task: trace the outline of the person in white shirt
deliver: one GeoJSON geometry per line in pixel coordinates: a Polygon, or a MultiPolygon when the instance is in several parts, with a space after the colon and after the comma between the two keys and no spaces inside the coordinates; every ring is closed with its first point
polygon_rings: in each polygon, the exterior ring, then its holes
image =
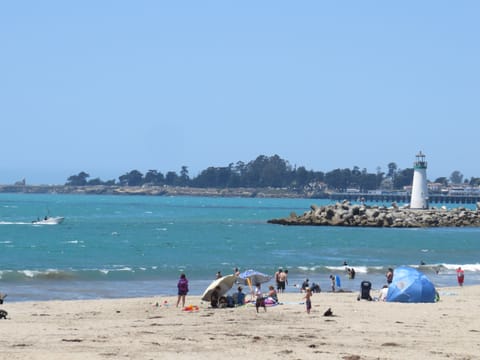
{"type": "Polygon", "coordinates": [[[386,301],[387,296],[388,292],[388,286],[386,285],[384,285],[380,292],[379,299],[379,301],[386,301]]]}
{"type": "Polygon", "coordinates": [[[259,307],[263,307],[264,309],[264,311],[266,311],[265,300],[262,293],[261,288],[261,284],[257,282],[255,290],[256,302],[256,308],[257,314],[259,311],[259,307]]]}

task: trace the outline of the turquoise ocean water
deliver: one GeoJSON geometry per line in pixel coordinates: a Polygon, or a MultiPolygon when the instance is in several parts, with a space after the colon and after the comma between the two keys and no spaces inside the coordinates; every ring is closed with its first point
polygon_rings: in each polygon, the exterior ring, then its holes
{"type": "Polygon", "coordinates": [[[292,210],[301,214],[314,203],[320,205],[330,203],[325,200],[297,199],[281,199],[131,196],[0,194],[0,292],[9,294],[8,301],[68,299],[110,298],[176,294],[176,284],[179,274],[184,270],[190,282],[191,294],[201,294],[219,270],[224,274],[232,273],[234,267],[239,267],[241,271],[252,268],[272,275],[280,267],[289,270],[289,285],[286,291],[298,291],[293,284],[300,284],[307,277],[327,291],[330,274],[340,275],[343,288],[358,292],[361,280],[371,280],[374,289],[382,288],[386,268],[402,265],[418,266],[423,261],[426,265],[419,267],[438,286],[456,285],[455,269],[461,265],[466,271],[465,284],[480,284],[480,228],[404,229],[377,229],[330,227],[289,227],[267,224],[268,219],[288,216],[292,210]],[[66,217],[64,223],[59,225],[34,225],[30,222],[47,214],[66,217]],[[347,279],[344,262],[355,268],[357,275],[355,280],[347,279]]]}

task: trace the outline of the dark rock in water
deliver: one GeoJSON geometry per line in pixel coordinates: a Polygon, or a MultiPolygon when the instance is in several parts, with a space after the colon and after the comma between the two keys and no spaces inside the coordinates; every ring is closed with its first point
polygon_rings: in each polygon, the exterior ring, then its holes
{"type": "Polygon", "coordinates": [[[433,209],[420,210],[405,208],[401,208],[396,204],[389,208],[382,206],[353,205],[346,201],[345,202],[324,206],[311,205],[310,210],[301,215],[297,216],[292,212],[289,217],[268,220],[268,223],[286,225],[338,226],[365,227],[380,227],[403,228],[430,227],[480,227],[480,203],[477,204],[477,209],[473,210],[462,208],[457,208],[449,210],[444,208],[440,209],[432,208],[433,209]]]}

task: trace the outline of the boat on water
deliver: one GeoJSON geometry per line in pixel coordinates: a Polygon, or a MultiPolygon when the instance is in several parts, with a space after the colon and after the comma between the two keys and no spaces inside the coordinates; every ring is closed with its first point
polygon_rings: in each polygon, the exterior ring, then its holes
{"type": "Polygon", "coordinates": [[[32,224],[39,225],[53,225],[62,223],[64,221],[64,217],[54,217],[46,216],[42,219],[39,219],[32,221],[32,224]]]}

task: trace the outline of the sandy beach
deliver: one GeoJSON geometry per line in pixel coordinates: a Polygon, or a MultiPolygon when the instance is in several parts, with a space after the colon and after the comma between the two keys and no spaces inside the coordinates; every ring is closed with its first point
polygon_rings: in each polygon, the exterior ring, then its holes
{"type": "MultiPolygon", "coordinates": [[[[199,306],[197,311],[186,311],[176,307],[176,297],[159,297],[104,300],[27,302],[8,303],[8,297],[0,308],[9,312],[6,320],[0,320],[1,359],[236,359],[305,359],[310,358],[335,359],[480,359],[480,286],[438,288],[441,297],[439,303],[415,304],[357,301],[357,293],[319,293],[312,296],[312,313],[307,315],[301,293],[286,293],[279,296],[282,304],[262,310],[257,314],[254,306],[250,305],[234,308],[212,309],[197,296],[187,296],[187,305],[199,306]],[[330,307],[334,316],[326,317],[322,315],[330,307]]],[[[372,290],[372,295],[376,296],[378,292],[372,290]]]]}

